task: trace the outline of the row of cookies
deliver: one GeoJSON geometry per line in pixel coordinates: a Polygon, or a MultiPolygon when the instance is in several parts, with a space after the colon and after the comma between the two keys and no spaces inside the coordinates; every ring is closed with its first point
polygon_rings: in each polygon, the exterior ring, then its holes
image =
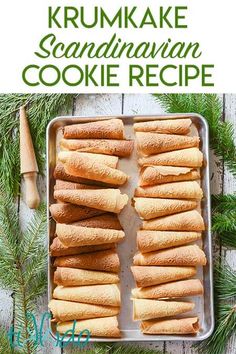
{"type": "Polygon", "coordinates": [[[139,216],[143,221],[141,230],[137,231],[137,244],[139,252],[134,256],[132,270],[137,286],[132,292],[134,319],[141,321],[141,331],[145,334],[196,334],[200,329],[198,316],[181,317],[186,313],[194,310],[195,304],[191,301],[183,301],[183,297],[201,296],[203,292],[202,282],[198,279],[192,279],[197,273],[197,267],[206,265],[206,256],[200,247],[193,242],[201,240],[201,233],[205,228],[203,219],[199,211],[200,202],[203,196],[203,192],[198,182],[200,178],[200,168],[203,162],[203,156],[199,148],[199,136],[189,136],[192,123],[191,119],[174,119],[172,120],[158,120],[136,123],[134,127],[136,134],[137,146],[139,157],[140,174],[139,185],[136,189],[133,201],[134,206],[139,216]]]}
{"type": "Polygon", "coordinates": [[[123,121],[116,119],[65,126],[63,130],[63,137],[60,142],[60,151],[58,155],[58,162],[54,171],[56,182],[54,189],[54,197],[58,202],[50,206],[51,215],[56,222],[55,232],[56,236],[52,241],[50,248],[53,264],[56,269],[54,273],[54,282],[56,287],[53,291],[53,299],[49,302],[49,307],[57,324],[58,333],[64,333],[73,327],[73,321],[75,321],[75,333],[79,333],[84,330],[89,330],[92,336],[103,337],[121,337],[117,317],[120,311],[121,299],[119,284],[119,277],[120,263],[116,248],[116,244],[124,239],[124,233],[117,216],[128,201],[128,195],[122,195],[118,187],[127,181],[128,176],[117,168],[119,157],[126,157],[131,154],[134,142],[125,140],[123,121]]]}

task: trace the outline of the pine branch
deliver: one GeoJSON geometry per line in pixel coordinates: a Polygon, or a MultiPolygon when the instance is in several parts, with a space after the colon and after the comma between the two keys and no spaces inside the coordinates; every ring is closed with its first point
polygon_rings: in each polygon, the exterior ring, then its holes
{"type": "Polygon", "coordinates": [[[16,196],[19,192],[20,178],[19,138],[19,121],[18,112],[21,105],[27,105],[31,132],[35,149],[37,160],[40,172],[42,175],[44,171],[45,151],[45,133],[48,122],[58,114],[62,110],[68,110],[72,103],[73,95],[67,94],[0,94],[0,182],[8,194],[16,196]]]}
{"type": "Polygon", "coordinates": [[[2,328],[0,328],[0,354],[4,354],[6,353],[13,354],[14,352],[10,345],[10,343],[7,336],[6,330],[2,328]]]}
{"type": "Polygon", "coordinates": [[[236,231],[236,210],[232,210],[232,211],[224,213],[217,213],[213,214],[212,219],[213,224],[212,229],[213,232],[221,233],[228,232],[232,232],[236,231]]]}
{"type": "Polygon", "coordinates": [[[207,353],[208,354],[212,353],[217,354],[223,354],[226,352],[227,344],[232,335],[236,334],[236,305],[226,304],[225,301],[228,300],[232,300],[235,304],[236,294],[236,272],[232,270],[230,266],[226,263],[224,263],[219,259],[216,263],[214,270],[214,284],[215,306],[215,318],[216,322],[215,326],[215,330],[213,334],[210,338],[205,341],[201,342],[200,345],[197,345],[199,354],[207,353]]]}
{"type": "Polygon", "coordinates": [[[212,215],[212,231],[216,233],[217,237],[220,242],[222,246],[230,248],[236,248],[236,213],[232,208],[231,211],[226,207],[224,212],[220,213],[218,212],[212,215]]]}
{"type": "Polygon", "coordinates": [[[222,210],[222,213],[217,212],[212,215],[212,231],[216,233],[218,240],[222,246],[229,248],[236,248],[236,213],[233,209],[229,210],[228,210],[226,206],[224,213],[222,210]]]}
{"type": "Polygon", "coordinates": [[[67,354],[77,354],[81,352],[81,353],[86,354],[110,354],[111,352],[112,345],[111,345],[104,343],[95,343],[94,345],[90,345],[88,346],[92,348],[86,348],[79,350],[78,348],[80,347],[74,348],[73,349],[73,345],[67,346],[64,348],[63,349],[63,353],[67,354]]]}
{"type": "Polygon", "coordinates": [[[236,210],[236,194],[230,194],[224,195],[220,194],[218,195],[213,195],[211,196],[212,204],[212,211],[215,212],[221,213],[230,212],[233,210],[236,210]]]}
{"type": "Polygon", "coordinates": [[[217,213],[213,214],[212,219],[213,224],[212,229],[213,232],[223,233],[226,232],[234,232],[236,229],[236,211],[232,210],[234,211],[223,213],[217,213]]]}
{"type": "Polygon", "coordinates": [[[226,304],[221,304],[221,302],[218,306],[216,316],[216,328],[212,336],[207,340],[202,342],[198,347],[198,353],[201,354],[207,353],[222,354],[226,353],[227,344],[232,335],[236,332],[236,307],[226,304]]]}
{"type": "Polygon", "coordinates": [[[217,94],[157,94],[154,95],[163,108],[168,112],[173,113],[197,113],[202,115],[208,121],[210,134],[210,144],[216,155],[224,162],[231,173],[236,177],[236,147],[234,141],[234,132],[233,125],[229,122],[221,122],[222,110],[222,104],[217,94]]]}
{"type": "Polygon", "coordinates": [[[214,278],[215,290],[217,293],[217,298],[221,300],[224,300],[232,298],[236,296],[236,271],[233,270],[229,265],[225,263],[223,264],[218,261],[218,262],[214,267],[215,276],[214,278]]]}
{"type": "Polygon", "coordinates": [[[128,345],[127,346],[125,345],[117,346],[119,345],[114,345],[111,352],[113,354],[160,354],[162,353],[158,350],[154,350],[135,345],[134,346],[128,345]]]}
{"type": "Polygon", "coordinates": [[[42,233],[43,234],[45,234],[46,230],[47,215],[46,212],[46,206],[45,204],[41,204],[40,208],[36,211],[32,219],[28,225],[26,230],[19,246],[19,249],[21,254],[21,258],[22,262],[24,262],[30,259],[31,259],[32,262],[32,255],[34,255],[40,250],[38,249],[42,233]]]}
{"type": "Polygon", "coordinates": [[[6,330],[0,327],[0,354],[23,354],[20,351],[14,348],[14,349],[11,347],[7,334],[6,330]]]}
{"type": "MultiPolygon", "coordinates": [[[[154,350],[139,346],[135,345],[129,345],[109,344],[111,345],[104,343],[106,344],[98,344],[94,345],[92,349],[90,349],[82,351],[83,354],[160,354],[162,353],[158,350],[154,350]]],[[[72,349],[72,351],[69,351],[68,354],[75,354],[79,353],[78,349],[72,349]]],[[[67,351],[65,348],[65,353],[67,353],[67,351]]]]}
{"type": "Polygon", "coordinates": [[[34,342],[30,338],[29,332],[33,327],[32,319],[27,315],[35,310],[35,299],[45,291],[46,281],[45,267],[46,263],[46,250],[44,246],[45,226],[45,208],[41,207],[32,220],[25,232],[21,232],[16,206],[11,198],[1,192],[0,207],[0,282],[3,287],[8,290],[14,291],[15,299],[15,331],[21,330],[21,339],[26,343],[23,351],[27,354],[32,354],[36,350],[34,342]]]}
{"type": "Polygon", "coordinates": [[[221,246],[225,247],[229,249],[236,249],[236,231],[232,232],[228,232],[230,231],[222,233],[217,234],[218,241],[221,245],[221,246]]]}
{"type": "Polygon", "coordinates": [[[213,223],[212,230],[217,233],[217,237],[220,242],[222,246],[229,248],[236,248],[236,222],[235,218],[236,214],[235,212],[236,208],[236,194],[230,194],[228,195],[212,195],[212,207],[213,215],[212,219],[213,223]]]}

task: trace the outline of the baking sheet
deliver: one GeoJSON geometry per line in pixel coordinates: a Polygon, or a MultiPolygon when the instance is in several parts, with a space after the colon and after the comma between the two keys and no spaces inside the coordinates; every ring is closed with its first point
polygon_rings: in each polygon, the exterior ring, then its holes
{"type": "MultiPolygon", "coordinates": [[[[124,186],[120,187],[121,192],[129,195],[129,203],[119,215],[119,218],[124,229],[126,237],[123,243],[119,244],[118,251],[121,263],[121,271],[120,275],[121,283],[121,293],[122,297],[121,310],[119,317],[119,323],[122,333],[122,339],[113,339],[91,338],[91,342],[106,342],[154,341],[174,340],[181,341],[185,340],[198,341],[203,340],[210,336],[214,328],[213,297],[212,256],[211,221],[210,194],[209,175],[209,146],[208,127],[204,118],[196,114],[177,114],[173,115],[137,116],[81,117],[60,117],[56,118],[49,123],[47,131],[47,176],[48,230],[49,238],[53,236],[55,228],[55,223],[49,216],[49,205],[54,202],[53,193],[55,181],[53,177],[53,172],[56,162],[56,157],[58,149],[58,144],[61,134],[61,129],[64,125],[116,118],[122,119],[124,123],[126,139],[135,139],[133,125],[135,121],[145,121],[157,119],[191,118],[194,125],[191,135],[199,134],[201,142],[200,148],[204,155],[204,165],[201,171],[202,178],[201,183],[204,194],[204,198],[201,204],[202,213],[206,226],[207,231],[203,232],[203,248],[206,254],[208,262],[206,267],[199,267],[198,272],[196,277],[202,279],[204,286],[204,296],[190,298],[196,305],[193,313],[187,313],[188,317],[198,315],[200,319],[201,331],[196,335],[143,335],[139,329],[139,321],[134,322],[132,318],[133,313],[131,297],[131,289],[135,287],[135,283],[130,269],[136,249],[136,232],[142,222],[131,205],[131,200],[133,196],[135,188],[138,184],[139,173],[137,164],[136,147],[130,157],[119,159],[119,168],[130,176],[129,182],[124,186]]],[[[48,272],[49,278],[48,295],[49,301],[52,297],[53,283],[53,278],[50,256],[48,262],[48,272]]],[[[55,328],[53,324],[51,332],[55,333],[55,328]]]]}

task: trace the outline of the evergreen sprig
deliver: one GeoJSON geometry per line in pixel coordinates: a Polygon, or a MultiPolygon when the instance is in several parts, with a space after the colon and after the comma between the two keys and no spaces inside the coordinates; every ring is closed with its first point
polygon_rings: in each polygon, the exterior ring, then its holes
{"type": "Polygon", "coordinates": [[[226,353],[227,344],[232,335],[236,334],[236,274],[227,263],[222,263],[219,259],[216,263],[214,270],[214,284],[215,306],[215,330],[213,334],[210,338],[205,341],[201,342],[197,347],[200,354],[222,354],[226,353]],[[229,304],[226,300],[230,300],[233,304],[229,304]]]}
{"type": "Polygon", "coordinates": [[[222,116],[222,103],[218,95],[214,94],[156,94],[155,96],[157,100],[166,111],[172,113],[197,113],[202,115],[208,121],[210,134],[210,144],[215,153],[225,164],[231,173],[236,177],[236,147],[234,141],[234,131],[232,123],[228,122],[224,122],[221,120],[222,116]]]}
{"type": "Polygon", "coordinates": [[[158,350],[155,350],[135,345],[136,346],[126,345],[128,346],[122,345],[121,346],[115,345],[112,349],[111,354],[160,354],[162,353],[158,350]]]}
{"type": "Polygon", "coordinates": [[[10,344],[7,334],[6,330],[4,328],[0,328],[0,354],[20,354],[20,351],[16,350],[18,349],[13,349],[10,344]]]}
{"type": "Polygon", "coordinates": [[[215,280],[214,281],[216,290],[218,295],[218,299],[225,300],[230,299],[234,297],[236,297],[236,271],[235,271],[226,263],[222,264],[221,262],[217,262],[214,267],[214,275],[215,280]]]}
{"type": "Polygon", "coordinates": [[[226,352],[227,344],[229,340],[236,330],[236,310],[235,306],[232,306],[228,304],[223,304],[219,303],[217,307],[217,312],[215,313],[216,323],[216,327],[214,332],[212,336],[207,340],[202,342],[198,348],[199,354],[207,353],[210,354],[212,353],[217,354],[225,354],[226,352]]]}
{"type": "Polygon", "coordinates": [[[19,192],[20,178],[20,167],[19,144],[19,118],[18,114],[20,106],[25,105],[27,106],[29,120],[32,137],[35,148],[36,156],[40,172],[44,173],[45,149],[45,135],[46,127],[50,119],[54,117],[61,111],[67,111],[72,105],[72,100],[74,96],[69,94],[0,94],[0,182],[8,194],[16,196],[19,192]]]}
{"type": "Polygon", "coordinates": [[[230,248],[236,248],[236,194],[228,195],[216,195],[212,196],[212,213],[213,211],[212,220],[212,231],[215,232],[222,246],[230,248]]]}
{"type": "Polygon", "coordinates": [[[213,214],[212,219],[213,224],[212,229],[213,232],[221,233],[226,232],[234,232],[232,231],[236,230],[236,211],[232,210],[225,213],[217,213],[213,214]]]}
{"type": "Polygon", "coordinates": [[[221,194],[217,195],[212,195],[211,200],[212,198],[212,211],[214,212],[221,213],[225,213],[233,211],[231,210],[236,210],[236,194],[228,194],[226,195],[221,194]]]}
{"type": "Polygon", "coordinates": [[[46,230],[46,209],[43,204],[35,213],[26,231],[22,233],[16,206],[12,198],[1,192],[0,195],[0,283],[3,288],[14,292],[15,319],[14,330],[20,331],[22,340],[26,342],[23,352],[29,354],[35,353],[35,344],[31,341],[29,332],[33,325],[31,320],[27,314],[34,311],[37,297],[43,294],[46,289],[46,274],[45,269],[47,257],[46,247],[44,246],[46,230]]]}
{"type": "MultiPolygon", "coordinates": [[[[135,345],[131,345],[107,344],[95,344],[92,349],[85,350],[84,349],[83,354],[162,354],[162,352],[158,350],[155,350],[135,345]]],[[[65,350],[65,354],[78,354],[78,349],[73,349],[69,351],[65,350]]]]}

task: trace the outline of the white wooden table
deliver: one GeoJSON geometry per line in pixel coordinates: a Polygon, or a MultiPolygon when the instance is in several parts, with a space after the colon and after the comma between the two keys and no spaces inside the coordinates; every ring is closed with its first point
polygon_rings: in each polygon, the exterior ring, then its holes
{"type": "MultiPolygon", "coordinates": [[[[155,100],[152,95],[114,94],[110,95],[104,94],[98,95],[79,95],[71,108],[71,114],[76,115],[118,115],[123,114],[127,115],[142,114],[154,114],[163,113],[163,110],[155,100]]],[[[222,167],[212,153],[211,164],[211,183],[212,193],[229,193],[236,190],[236,182],[223,166],[222,167]]],[[[197,353],[197,350],[193,349],[190,342],[161,342],[157,343],[150,342],[143,344],[153,349],[159,349],[162,353],[183,354],[192,354],[197,353]]],[[[9,327],[10,323],[14,321],[13,298],[11,293],[0,290],[0,324],[9,327]]],[[[222,95],[223,105],[222,119],[229,120],[233,122],[236,132],[236,95],[222,95]]],[[[19,203],[19,212],[23,227],[28,223],[32,213],[26,206],[20,198],[19,203]]],[[[215,246],[214,251],[216,255],[220,251],[222,255],[226,258],[229,264],[236,269],[236,251],[227,251],[224,249],[220,250],[215,246]]],[[[56,349],[51,343],[47,343],[47,347],[40,349],[40,353],[45,354],[59,354],[63,352],[59,349],[56,349]]],[[[47,295],[38,303],[38,316],[47,310],[47,295]]],[[[235,354],[236,342],[236,336],[230,342],[227,350],[224,354],[235,354]]],[[[46,187],[45,180],[41,178],[39,184],[42,198],[45,198],[46,187]]],[[[22,183],[22,191],[24,196],[24,186],[22,183]]]]}

